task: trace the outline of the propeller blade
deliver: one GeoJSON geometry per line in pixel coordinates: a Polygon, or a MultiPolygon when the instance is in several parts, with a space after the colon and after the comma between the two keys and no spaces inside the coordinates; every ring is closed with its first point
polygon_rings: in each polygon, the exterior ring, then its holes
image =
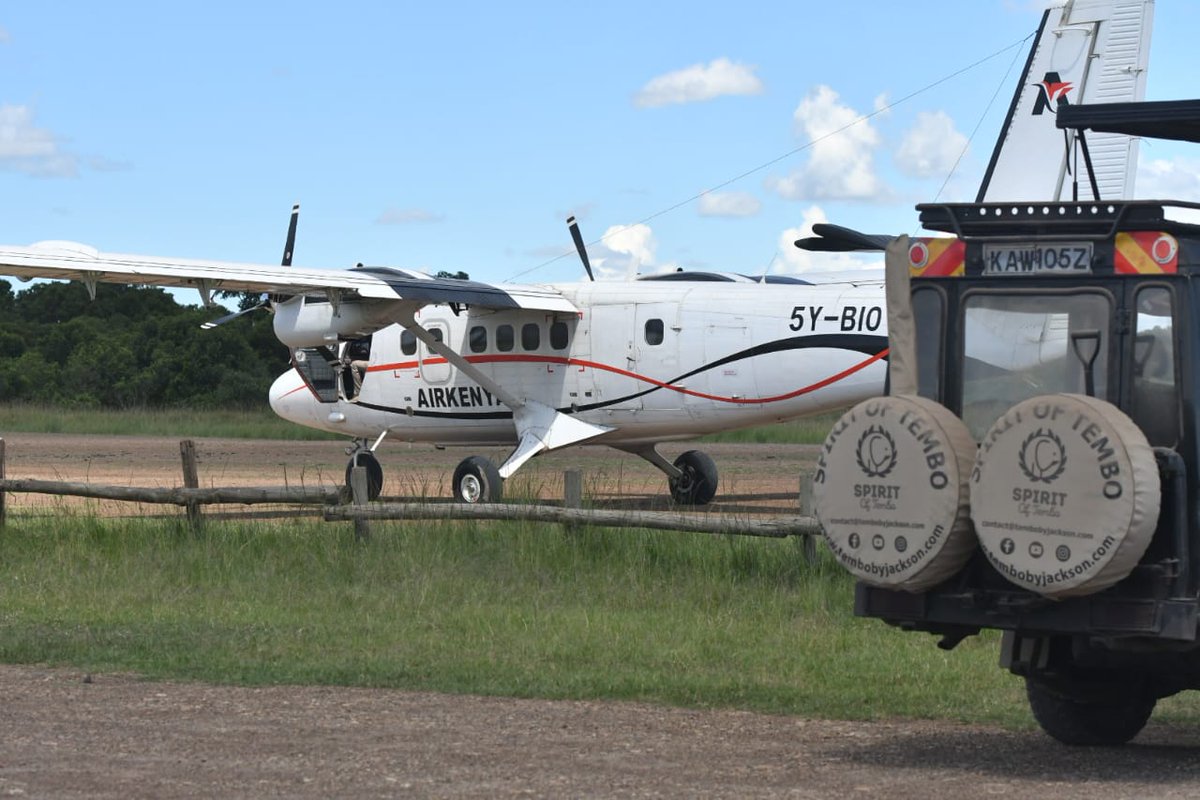
{"type": "Polygon", "coordinates": [[[269,308],[269,301],[265,301],[254,306],[231,313],[216,319],[202,323],[199,327],[203,330],[210,330],[245,315],[257,310],[269,308]]]}
{"type": "Polygon", "coordinates": [[[586,250],[575,216],[570,216],[567,221],[575,246],[588,276],[591,281],[595,280],[586,250]]]}
{"type": "Polygon", "coordinates": [[[299,203],[293,204],[281,265],[286,267],[292,265],[293,254],[296,236],[299,208],[299,203]]]}
{"type": "Polygon", "coordinates": [[[813,232],[816,236],[803,238],[795,241],[795,247],[811,251],[832,252],[861,251],[883,251],[894,237],[882,234],[868,234],[845,227],[828,223],[818,223],[813,225],[813,232]]]}

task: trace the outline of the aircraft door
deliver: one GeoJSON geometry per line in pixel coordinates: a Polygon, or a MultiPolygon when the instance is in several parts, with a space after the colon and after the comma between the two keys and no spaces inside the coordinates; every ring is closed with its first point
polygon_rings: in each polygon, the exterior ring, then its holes
{"type": "Polygon", "coordinates": [[[587,344],[593,366],[585,380],[590,383],[593,397],[589,405],[598,404],[606,410],[635,410],[643,407],[639,393],[646,387],[634,377],[637,367],[637,352],[634,338],[635,308],[634,304],[613,304],[609,305],[594,305],[587,311],[587,344]]]}
{"type": "MultiPolygon", "coordinates": [[[[453,369],[451,364],[442,356],[430,351],[427,345],[422,342],[419,344],[420,354],[420,368],[421,378],[428,384],[444,384],[450,380],[453,369]]],[[[441,342],[446,342],[448,338],[448,326],[444,321],[436,320],[429,320],[422,323],[434,338],[441,342]]]]}
{"type": "Polygon", "coordinates": [[[671,388],[657,386],[655,382],[668,383],[680,377],[680,360],[679,356],[681,329],[677,317],[679,305],[675,303],[637,303],[635,309],[635,322],[633,330],[633,355],[635,362],[633,369],[642,378],[641,389],[650,391],[642,397],[643,408],[664,411],[670,410],[677,411],[683,408],[683,394],[671,388]]]}
{"type": "Polygon", "coordinates": [[[686,387],[694,392],[685,397],[685,406],[693,416],[702,417],[713,411],[728,411],[742,409],[741,399],[757,394],[753,360],[743,355],[751,348],[753,341],[752,321],[744,316],[710,310],[703,313],[698,312],[685,319],[684,327],[699,357],[696,364],[688,363],[689,370],[698,371],[686,381],[686,387]]]}

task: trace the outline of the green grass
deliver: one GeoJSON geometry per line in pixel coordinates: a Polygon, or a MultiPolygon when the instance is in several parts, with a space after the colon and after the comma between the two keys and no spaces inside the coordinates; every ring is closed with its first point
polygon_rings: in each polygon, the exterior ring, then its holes
{"type": "MultiPolygon", "coordinates": [[[[117,410],[73,407],[47,407],[24,404],[0,404],[0,431],[27,433],[54,433],[296,440],[322,440],[344,438],[298,425],[279,418],[268,407],[234,410],[206,409],[137,409],[117,410]]],[[[706,442],[800,444],[816,444],[822,442],[841,412],[834,412],[793,421],[713,434],[700,440],[706,442]]]]}
{"type": "MultiPolygon", "coordinates": [[[[349,526],[309,522],[286,524],[214,524],[198,539],[173,523],[64,517],[15,519],[0,534],[0,662],[66,665],[90,672],[132,671],[153,679],[201,680],[228,684],[324,684],[551,698],[627,699],[693,707],[728,707],[838,719],[933,718],[1031,728],[1021,682],[997,667],[998,635],[969,638],[950,653],[938,649],[932,636],[902,632],[852,615],[851,579],[823,552],[815,565],[804,564],[798,542],[636,531],[584,530],[567,535],[555,526],[520,524],[376,525],[370,543],[355,543],[349,526]]],[[[1186,725],[1200,724],[1200,704],[1188,693],[1163,703],[1155,718],[1186,725]]]]}
{"type": "Polygon", "coordinates": [[[268,407],[241,410],[137,409],[118,410],[70,407],[47,407],[22,404],[2,404],[0,408],[0,430],[10,432],[240,438],[251,439],[314,440],[343,438],[328,433],[300,426],[277,417],[268,407]]]}
{"type": "Polygon", "coordinates": [[[852,615],[852,585],[846,574],[824,555],[816,565],[804,565],[797,542],[643,532],[583,531],[568,535],[553,526],[449,524],[376,526],[370,543],[356,544],[348,527],[306,523],[254,526],[213,524],[199,540],[171,524],[83,518],[14,520],[0,538],[0,662],[69,665],[88,671],[133,671],[151,678],[193,679],[235,684],[331,684],[558,698],[620,698],[699,707],[731,707],[836,718],[932,717],[1026,726],[1028,719],[1019,683],[996,667],[997,638],[970,639],[952,653],[943,653],[927,635],[906,634],[852,615]]]}
{"type": "Polygon", "coordinates": [[[709,442],[763,444],[819,444],[823,442],[834,423],[842,415],[843,409],[787,422],[722,432],[704,437],[698,441],[709,442]]]}

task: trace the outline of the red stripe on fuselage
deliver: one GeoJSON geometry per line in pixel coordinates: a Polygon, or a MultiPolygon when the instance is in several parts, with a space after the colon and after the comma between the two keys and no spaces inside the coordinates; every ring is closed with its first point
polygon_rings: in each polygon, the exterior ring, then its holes
{"type": "MultiPolygon", "coordinates": [[[[464,357],[471,364],[497,363],[545,363],[594,369],[624,376],[655,386],[691,396],[715,401],[746,405],[751,404],[762,404],[791,399],[830,385],[861,370],[885,357],[890,352],[887,348],[840,372],[802,388],[783,394],[771,397],[753,398],[725,397],[691,390],[623,369],[594,361],[553,356],[523,355],[493,355],[464,357]]],[[[370,366],[367,372],[378,372],[419,368],[421,361],[409,361],[370,366]]],[[[427,364],[446,364],[448,360],[440,357],[423,360],[427,364]]]]}

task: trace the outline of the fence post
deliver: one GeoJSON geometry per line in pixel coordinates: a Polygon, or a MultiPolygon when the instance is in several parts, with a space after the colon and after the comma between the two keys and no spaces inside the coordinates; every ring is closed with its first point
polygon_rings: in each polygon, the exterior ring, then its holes
{"type": "MultiPolygon", "coordinates": [[[[183,484],[185,488],[199,488],[198,467],[196,451],[194,442],[189,439],[180,441],[180,447],[183,477],[183,484]]],[[[186,510],[189,526],[194,534],[199,534],[203,528],[203,518],[200,503],[190,500],[186,505],[186,510]]]]}
{"type": "MultiPolygon", "coordinates": [[[[564,492],[563,507],[571,509],[582,509],[582,471],[578,469],[569,469],[564,471],[563,477],[564,481],[564,492]]],[[[565,532],[572,533],[578,530],[578,525],[571,523],[566,523],[562,526],[565,532]]]]}
{"type": "MultiPolygon", "coordinates": [[[[808,473],[800,474],[799,503],[801,513],[815,517],[813,507],[813,475],[808,473]]],[[[813,535],[809,534],[802,537],[802,552],[805,563],[812,564],[816,559],[816,541],[813,535]]]]}
{"type": "MultiPolygon", "coordinates": [[[[5,464],[6,448],[4,439],[0,437],[0,480],[6,479],[5,464]]],[[[0,491],[0,529],[6,526],[6,494],[0,491]]]]}
{"type": "MultiPolygon", "coordinates": [[[[366,506],[369,502],[368,479],[366,468],[361,466],[356,466],[351,469],[350,476],[350,485],[353,504],[358,507],[366,506]]],[[[370,539],[370,521],[359,516],[354,522],[356,541],[364,542],[370,539]]]]}

